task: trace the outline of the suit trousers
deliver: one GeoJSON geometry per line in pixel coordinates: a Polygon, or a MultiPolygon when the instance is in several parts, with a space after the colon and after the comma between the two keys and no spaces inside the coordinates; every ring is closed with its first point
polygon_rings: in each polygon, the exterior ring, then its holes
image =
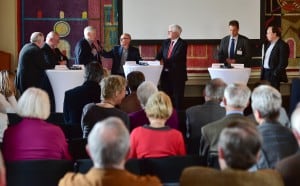
{"type": "Polygon", "coordinates": [[[270,82],[271,86],[272,86],[278,90],[280,90],[280,82],[279,77],[273,75],[273,71],[269,69],[265,69],[265,67],[262,72],[263,73],[262,76],[263,80],[266,80],[270,82]]]}

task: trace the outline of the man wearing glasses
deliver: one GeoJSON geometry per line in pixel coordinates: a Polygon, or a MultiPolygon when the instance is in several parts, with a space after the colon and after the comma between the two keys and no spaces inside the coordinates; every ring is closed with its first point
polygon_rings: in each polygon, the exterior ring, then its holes
{"type": "Polygon", "coordinates": [[[106,58],[112,58],[113,62],[112,65],[111,74],[120,75],[124,77],[125,77],[123,66],[124,65],[126,61],[135,61],[138,63],[141,59],[140,54],[138,48],[134,47],[130,45],[131,39],[131,35],[127,33],[123,33],[120,38],[120,45],[114,46],[111,51],[107,52],[104,49],[102,52],[102,56],[106,58]]]}

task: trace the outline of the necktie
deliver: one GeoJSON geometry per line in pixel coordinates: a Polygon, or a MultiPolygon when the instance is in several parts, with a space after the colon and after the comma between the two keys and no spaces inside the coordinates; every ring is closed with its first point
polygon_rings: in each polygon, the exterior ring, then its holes
{"type": "Polygon", "coordinates": [[[235,39],[232,38],[231,40],[230,53],[230,57],[229,55],[230,59],[232,59],[234,58],[234,49],[235,43],[235,39]]]}
{"type": "Polygon", "coordinates": [[[170,58],[172,53],[174,41],[171,41],[168,52],[168,54],[167,58],[170,58]]]}

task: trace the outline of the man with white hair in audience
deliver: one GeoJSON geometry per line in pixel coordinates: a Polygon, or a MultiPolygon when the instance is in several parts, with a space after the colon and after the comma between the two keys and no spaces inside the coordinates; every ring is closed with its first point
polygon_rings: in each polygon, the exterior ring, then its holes
{"type": "Polygon", "coordinates": [[[256,166],[251,169],[259,169],[270,168],[274,168],[275,164],[280,160],[295,153],[298,149],[298,144],[292,132],[289,128],[283,126],[278,122],[278,118],[282,102],[281,94],[278,90],[274,88],[269,85],[261,85],[254,89],[251,98],[252,102],[251,104],[254,116],[258,124],[259,124],[258,129],[261,134],[263,138],[263,143],[261,151],[259,160],[256,165],[256,166]]]}
{"type": "Polygon", "coordinates": [[[106,185],[119,186],[129,186],[127,185],[136,186],[161,186],[160,180],[156,177],[150,176],[138,176],[131,173],[125,170],[124,166],[126,161],[126,157],[128,153],[130,144],[129,139],[129,133],[123,122],[118,118],[114,117],[110,117],[97,123],[93,128],[88,137],[88,143],[86,149],[91,158],[93,162],[93,167],[86,174],[76,173],[68,173],[59,181],[59,186],[79,186],[83,185],[88,186],[102,186],[106,185]]]}

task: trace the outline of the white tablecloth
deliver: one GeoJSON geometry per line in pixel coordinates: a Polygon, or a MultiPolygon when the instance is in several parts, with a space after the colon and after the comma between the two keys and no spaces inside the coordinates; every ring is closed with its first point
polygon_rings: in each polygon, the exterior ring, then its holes
{"type": "Polygon", "coordinates": [[[221,78],[225,83],[229,84],[234,83],[238,83],[247,84],[248,81],[250,76],[251,70],[251,68],[234,68],[230,69],[216,68],[208,68],[208,69],[211,79],[217,78],[221,78]]]}
{"type": "Polygon", "coordinates": [[[145,66],[133,64],[129,64],[131,65],[123,65],[124,70],[125,74],[126,77],[130,72],[135,71],[142,71],[145,76],[146,81],[150,81],[154,83],[155,85],[159,85],[158,84],[160,77],[161,72],[163,67],[162,65],[151,65],[145,66]]]}
{"type": "Polygon", "coordinates": [[[52,87],[55,98],[55,108],[56,112],[63,112],[63,104],[65,91],[71,89],[75,87],[83,84],[84,80],[84,70],[46,70],[46,73],[48,77],[52,87]]]}

